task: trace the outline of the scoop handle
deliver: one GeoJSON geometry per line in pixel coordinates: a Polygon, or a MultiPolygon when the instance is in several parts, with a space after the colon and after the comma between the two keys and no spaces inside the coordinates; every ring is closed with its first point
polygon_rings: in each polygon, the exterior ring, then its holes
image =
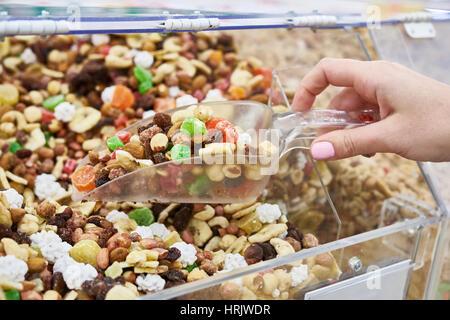
{"type": "Polygon", "coordinates": [[[280,131],[282,140],[284,145],[280,150],[282,155],[295,148],[309,149],[310,143],[317,137],[330,131],[357,127],[369,124],[379,120],[379,114],[373,110],[363,110],[356,112],[351,112],[329,109],[317,109],[304,112],[290,112],[275,114],[273,117],[273,128],[280,131]]]}

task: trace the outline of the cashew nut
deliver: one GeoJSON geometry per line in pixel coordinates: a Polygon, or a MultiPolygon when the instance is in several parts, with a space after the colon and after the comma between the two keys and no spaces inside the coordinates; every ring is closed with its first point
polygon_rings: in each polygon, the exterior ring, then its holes
{"type": "Polygon", "coordinates": [[[294,248],[290,245],[290,243],[286,241],[279,238],[272,238],[270,241],[270,243],[275,249],[277,253],[277,257],[278,257],[290,254],[295,252],[294,248]]]}
{"type": "Polygon", "coordinates": [[[278,236],[284,232],[287,231],[287,225],[285,224],[270,224],[265,226],[260,230],[260,231],[253,235],[248,238],[249,242],[251,243],[260,242],[264,242],[269,240],[278,236]]]}
{"type": "Polygon", "coordinates": [[[218,225],[222,228],[227,228],[229,224],[229,223],[228,219],[223,216],[217,216],[208,221],[208,225],[211,227],[217,226],[218,225]]]}
{"type": "MultiPolygon", "coordinates": [[[[193,217],[200,220],[205,221],[207,221],[214,217],[215,213],[215,211],[213,207],[207,204],[203,210],[196,213],[195,213],[193,217]]],[[[208,225],[212,226],[211,224],[208,225]]],[[[228,223],[228,220],[227,221],[228,223]]]]}
{"type": "Polygon", "coordinates": [[[209,251],[213,252],[215,249],[219,248],[221,240],[222,239],[218,236],[215,236],[211,238],[204,248],[205,251],[209,251]]]}
{"type": "Polygon", "coordinates": [[[213,233],[211,229],[208,224],[204,221],[194,218],[193,218],[189,221],[188,228],[190,230],[192,230],[195,245],[199,246],[199,247],[204,245],[213,235],[213,233]]]}
{"type": "Polygon", "coordinates": [[[25,126],[27,123],[24,116],[21,112],[15,111],[9,111],[4,114],[1,119],[1,122],[15,122],[16,124],[17,129],[22,130],[23,130],[25,126]]]}

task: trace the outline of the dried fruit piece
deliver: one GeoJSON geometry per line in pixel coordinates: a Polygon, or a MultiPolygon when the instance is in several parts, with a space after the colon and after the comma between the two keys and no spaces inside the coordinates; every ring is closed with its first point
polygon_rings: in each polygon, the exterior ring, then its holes
{"type": "Polygon", "coordinates": [[[6,83],[7,84],[0,84],[0,105],[13,105],[19,102],[19,92],[17,88],[14,85],[6,83]]]}
{"type": "Polygon", "coordinates": [[[148,91],[153,87],[153,83],[150,81],[145,81],[147,82],[140,83],[138,87],[138,90],[140,94],[144,94],[148,91]]]}
{"type": "Polygon", "coordinates": [[[163,112],[168,110],[173,109],[176,107],[176,100],[173,98],[156,98],[154,104],[154,111],[157,112],[163,112]]]}
{"type": "Polygon", "coordinates": [[[73,173],[71,177],[72,183],[77,190],[80,191],[89,191],[94,189],[95,187],[95,172],[94,167],[90,166],[84,166],[79,168],[73,173]]]}
{"type": "Polygon", "coordinates": [[[190,117],[185,118],[180,128],[180,131],[185,132],[192,136],[195,134],[205,134],[206,132],[206,128],[205,123],[198,119],[192,116],[188,116],[190,117]]]}
{"type": "Polygon", "coordinates": [[[269,88],[271,87],[272,77],[272,69],[271,69],[267,67],[260,67],[253,72],[254,75],[262,75],[264,79],[263,78],[262,84],[265,89],[269,88]]]}
{"type": "Polygon", "coordinates": [[[95,241],[91,240],[81,240],[72,247],[69,252],[70,256],[76,261],[78,262],[90,264],[95,267],[97,267],[97,255],[101,248],[95,241]]]}
{"type": "Polygon", "coordinates": [[[10,147],[9,152],[14,153],[19,150],[23,148],[22,147],[20,143],[16,142],[12,142],[10,145],[10,147]]]}
{"type": "Polygon", "coordinates": [[[12,289],[10,290],[5,290],[4,293],[6,300],[21,300],[20,293],[18,290],[12,289]]]}
{"type": "Polygon", "coordinates": [[[111,105],[115,108],[123,110],[130,108],[134,105],[135,101],[135,99],[132,91],[127,87],[123,85],[117,85],[114,92],[113,99],[111,103],[111,105]]]}
{"type": "Polygon", "coordinates": [[[183,159],[190,158],[191,154],[191,147],[184,144],[175,144],[171,150],[171,156],[172,160],[178,160],[183,159]]]}
{"type": "Polygon", "coordinates": [[[145,207],[146,208],[139,208],[134,210],[129,213],[129,218],[135,220],[138,225],[141,226],[148,226],[154,222],[155,220],[153,213],[150,209],[145,207]]]}
{"type": "Polygon", "coordinates": [[[46,99],[42,102],[42,105],[45,109],[53,111],[56,107],[56,106],[65,101],[65,99],[64,95],[60,94],[62,95],[58,95],[50,97],[46,99]]]}
{"type": "Polygon", "coordinates": [[[121,139],[117,136],[113,136],[106,141],[108,148],[112,151],[116,150],[116,148],[123,148],[124,146],[124,144],[121,139]]]}
{"type": "Polygon", "coordinates": [[[206,127],[208,130],[211,129],[216,129],[216,125],[220,122],[226,120],[226,119],[218,117],[213,117],[212,119],[207,122],[206,123],[206,127]]]}
{"type": "Polygon", "coordinates": [[[147,70],[139,66],[136,66],[133,70],[134,75],[138,81],[139,83],[150,82],[152,81],[152,74],[147,70]]]}
{"type": "Polygon", "coordinates": [[[118,132],[114,135],[120,138],[120,139],[123,143],[127,143],[130,139],[131,135],[129,132],[125,131],[120,131],[118,132]]]}
{"type": "Polygon", "coordinates": [[[237,222],[237,226],[242,229],[249,235],[260,230],[262,228],[262,224],[258,217],[256,213],[254,212],[244,217],[237,222]]]}
{"type": "Polygon", "coordinates": [[[194,183],[190,184],[188,187],[188,191],[190,195],[194,195],[199,196],[204,194],[209,190],[211,186],[211,182],[206,174],[201,174],[203,175],[198,176],[194,183]]]}

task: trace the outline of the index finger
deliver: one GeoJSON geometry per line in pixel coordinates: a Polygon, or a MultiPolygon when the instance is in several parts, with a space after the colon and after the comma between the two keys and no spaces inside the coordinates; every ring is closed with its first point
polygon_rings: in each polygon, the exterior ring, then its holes
{"type": "Polygon", "coordinates": [[[293,110],[305,111],[311,108],[315,100],[315,97],[327,88],[330,84],[335,86],[346,87],[353,87],[356,82],[361,81],[365,72],[362,70],[365,69],[364,62],[350,59],[345,59],[325,58],[320,61],[301,81],[293,100],[292,106],[293,110]]]}

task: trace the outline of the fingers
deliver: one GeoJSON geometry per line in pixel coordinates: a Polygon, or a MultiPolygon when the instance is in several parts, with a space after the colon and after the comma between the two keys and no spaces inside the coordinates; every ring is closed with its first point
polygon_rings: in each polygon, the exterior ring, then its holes
{"type": "Polygon", "coordinates": [[[335,160],[360,155],[366,155],[381,152],[392,152],[390,140],[394,135],[390,133],[393,126],[391,118],[385,120],[361,127],[351,129],[337,130],[328,133],[321,136],[314,141],[311,147],[311,154],[314,159],[319,160],[335,160]]]}
{"type": "Polygon", "coordinates": [[[329,109],[343,110],[352,111],[360,109],[367,104],[355,90],[354,88],[345,88],[332,99],[329,105],[329,109]]]}
{"type": "MultiPolygon", "coordinates": [[[[335,86],[346,87],[353,87],[362,97],[370,96],[375,98],[375,88],[366,87],[370,83],[366,75],[371,73],[368,70],[372,68],[369,62],[365,62],[348,59],[343,59],[325,58],[318,63],[302,80],[294,97],[292,105],[293,110],[304,111],[310,109],[314,101],[316,96],[326,89],[330,84],[335,86]],[[359,92],[367,90],[370,92],[359,92]]],[[[373,101],[368,101],[372,103],[373,101]]]]}

